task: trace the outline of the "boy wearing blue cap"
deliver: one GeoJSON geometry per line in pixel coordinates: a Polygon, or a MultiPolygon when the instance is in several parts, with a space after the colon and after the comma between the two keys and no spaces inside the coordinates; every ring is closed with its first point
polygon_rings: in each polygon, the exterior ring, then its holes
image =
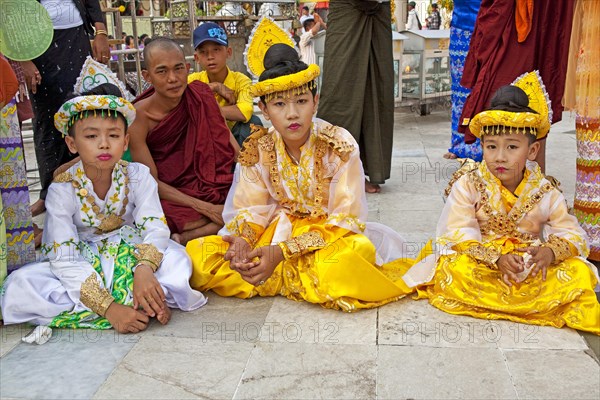
{"type": "Polygon", "coordinates": [[[226,64],[227,60],[232,54],[232,49],[228,44],[228,39],[225,30],[215,23],[208,22],[202,24],[195,29],[193,34],[194,54],[195,61],[201,65],[203,71],[190,74],[188,78],[188,83],[197,80],[209,85],[214,94],[229,128],[240,146],[250,133],[250,124],[263,125],[258,116],[253,116],[253,99],[249,94],[251,80],[241,72],[231,71],[226,64]]]}

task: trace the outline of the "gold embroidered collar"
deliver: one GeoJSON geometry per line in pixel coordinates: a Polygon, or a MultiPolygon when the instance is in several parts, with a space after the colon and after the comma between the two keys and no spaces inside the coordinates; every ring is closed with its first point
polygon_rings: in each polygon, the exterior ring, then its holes
{"type": "Polygon", "coordinates": [[[534,239],[532,235],[518,231],[517,225],[522,218],[533,209],[536,204],[542,199],[545,194],[551,191],[554,187],[548,182],[540,185],[544,177],[539,167],[536,163],[528,162],[526,166],[529,172],[523,191],[515,204],[508,213],[504,210],[504,206],[501,199],[501,185],[493,179],[494,177],[487,167],[485,161],[481,161],[478,169],[471,172],[469,176],[481,198],[481,209],[489,218],[486,224],[482,225],[480,229],[483,234],[509,235],[526,241],[530,241],[534,239]]]}
{"type": "Polygon", "coordinates": [[[128,186],[129,181],[127,169],[128,164],[126,161],[120,160],[115,166],[112,173],[112,184],[107,193],[105,203],[102,208],[97,204],[95,196],[93,192],[93,185],[90,179],[86,176],[81,162],[74,165],[71,169],[73,173],[68,173],[71,177],[71,183],[80,202],[80,209],[82,216],[82,221],[85,225],[97,228],[97,234],[110,232],[121,227],[124,221],[122,217],[125,213],[128,202],[129,187],[128,186]]]}

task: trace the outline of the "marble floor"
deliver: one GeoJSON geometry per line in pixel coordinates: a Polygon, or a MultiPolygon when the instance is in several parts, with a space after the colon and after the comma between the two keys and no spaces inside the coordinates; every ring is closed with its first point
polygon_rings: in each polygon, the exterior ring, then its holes
{"type": "MultiPolygon", "coordinates": [[[[55,330],[51,341],[41,346],[22,343],[20,338],[32,329],[27,325],[0,327],[0,398],[11,398],[133,398],[249,399],[264,398],[311,399],[315,398],[366,399],[599,399],[600,395],[599,337],[580,334],[574,330],[531,326],[502,321],[488,321],[446,314],[432,307],[425,301],[406,299],[377,309],[348,314],[281,298],[261,298],[242,300],[207,293],[210,302],[202,309],[188,313],[174,312],[172,320],[166,327],[154,322],[147,331],[137,335],[121,335],[113,331],[55,330]]],[[[407,253],[415,255],[434,232],[438,215],[444,203],[442,192],[458,163],[443,158],[450,139],[448,111],[436,111],[425,117],[399,109],[396,113],[392,177],[383,187],[382,193],[368,196],[370,220],[382,222],[402,233],[407,240],[407,253]]],[[[576,150],[574,120],[566,113],[564,121],[554,126],[548,140],[547,172],[560,180],[569,204],[573,201],[576,150]]]]}

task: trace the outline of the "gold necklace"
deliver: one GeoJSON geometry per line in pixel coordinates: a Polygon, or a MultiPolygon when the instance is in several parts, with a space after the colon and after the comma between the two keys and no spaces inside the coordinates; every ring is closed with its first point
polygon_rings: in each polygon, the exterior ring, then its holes
{"type": "Polygon", "coordinates": [[[298,159],[292,155],[286,145],[285,148],[287,155],[291,158],[292,162],[296,165],[299,165],[300,163],[298,159]]]}
{"type": "Polygon", "coordinates": [[[122,207],[118,215],[110,212],[106,214],[101,213],[100,207],[96,203],[94,196],[76,180],[72,180],[72,185],[77,191],[79,195],[87,200],[91,207],[91,209],[100,222],[99,226],[97,227],[96,234],[98,234],[110,232],[120,227],[124,221],[122,217],[125,213],[128,202],[128,197],[129,190],[128,186],[129,180],[126,166],[121,164],[123,168],[124,182],[125,190],[124,188],[125,198],[124,196],[122,207]]]}

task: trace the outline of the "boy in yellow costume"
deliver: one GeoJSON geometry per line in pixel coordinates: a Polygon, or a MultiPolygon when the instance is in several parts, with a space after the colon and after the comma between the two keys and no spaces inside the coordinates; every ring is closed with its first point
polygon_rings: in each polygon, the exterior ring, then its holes
{"type": "MultiPolygon", "coordinates": [[[[535,71],[521,77],[511,86],[504,86],[497,91],[491,103],[491,109],[480,113],[470,122],[470,131],[481,138],[484,162],[466,164],[456,173],[450,184],[448,198],[437,227],[437,243],[440,254],[434,278],[424,287],[419,288],[420,297],[427,297],[432,305],[446,312],[488,319],[506,319],[517,322],[558,327],[567,326],[600,334],[600,306],[593,290],[598,282],[596,268],[585,260],[588,250],[585,235],[574,216],[569,215],[564,196],[542,173],[534,159],[539,149],[538,139],[545,137],[550,127],[547,104],[543,87],[535,71]]],[[[414,270],[404,278],[412,286],[419,283],[418,278],[408,279],[414,270]]]]}
{"type": "MultiPolygon", "coordinates": [[[[365,222],[368,210],[364,190],[364,174],[356,142],[348,131],[314,117],[318,102],[315,85],[320,67],[301,63],[297,52],[291,45],[279,42],[270,46],[266,52],[251,46],[249,66],[253,73],[260,75],[259,82],[251,88],[254,96],[260,97],[259,105],[265,117],[274,124],[270,129],[257,127],[245,143],[240,153],[233,183],[224,210],[225,228],[220,232],[223,236],[212,236],[189,241],[187,250],[193,261],[192,287],[211,290],[222,296],[250,297],[283,295],[291,299],[321,304],[325,307],[347,311],[378,306],[399,299],[411,291],[401,278],[408,263],[396,259],[402,254],[403,241],[399,235],[383,225],[365,222]]],[[[272,43],[274,29],[269,26],[262,31],[272,43]]],[[[262,37],[260,23],[253,40],[262,37]]]]}

